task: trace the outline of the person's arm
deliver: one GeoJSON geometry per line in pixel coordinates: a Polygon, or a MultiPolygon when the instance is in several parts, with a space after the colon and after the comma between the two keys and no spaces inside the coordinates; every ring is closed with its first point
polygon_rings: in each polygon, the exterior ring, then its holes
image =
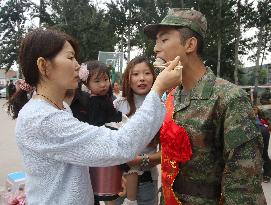
{"type": "Polygon", "coordinates": [[[148,145],[148,147],[157,148],[158,144],[159,146],[160,138],[160,132],[158,132],[148,145]]]}
{"type": "MultiPolygon", "coordinates": [[[[148,154],[143,154],[146,156],[142,157],[144,156],[142,154],[136,157],[136,158],[126,164],[130,167],[141,167],[141,168],[142,169],[148,169],[153,167],[161,163],[161,152],[160,150],[156,152],[148,154]],[[142,167],[143,159],[144,161],[143,157],[148,158],[148,164],[142,167]]],[[[148,145],[148,147],[158,148],[157,147],[159,144],[159,150],[160,148],[159,140],[160,136],[160,132],[158,132],[148,145]]]]}
{"type": "MultiPolygon", "coordinates": [[[[41,120],[40,126],[33,136],[30,134],[35,130],[24,129],[20,129],[20,132],[26,132],[24,133],[16,133],[19,142],[19,146],[23,146],[23,149],[31,150],[45,157],[69,163],[86,166],[110,166],[126,162],[135,158],[138,153],[147,145],[158,131],[163,121],[165,114],[165,110],[164,106],[156,92],[151,91],[147,96],[141,107],[127,123],[117,131],[108,129],[104,127],[96,127],[80,122],[65,111],[56,111],[49,114],[41,120]],[[31,141],[29,138],[31,136],[31,141]]],[[[27,122],[23,119],[18,119],[19,123],[17,126],[25,127],[21,124],[26,123],[27,124],[32,122],[27,122]]]]}
{"type": "Polygon", "coordinates": [[[149,158],[149,162],[147,166],[140,166],[142,165],[143,157],[142,155],[137,156],[136,158],[126,164],[130,167],[139,167],[144,170],[144,169],[148,169],[153,167],[161,163],[161,150],[158,150],[160,151],[150,154],[144,154],[149,158]]]}
{"type": "Polygon", "coordinates": [[[65,111],[56,110],[49,113],[45,112],[46,116],[41,115],[38,117],[33,118],[37,127],[31,126],[33,122],[30,116],[19,116],[17,120],[16,131],[16,136],[18,144],[22,150],[27,150],[43,157],[57,160],[61,162],[75,164],[83,166],[96,166],[94,167],[111,166],[123,163],[133,159],[148,144],[158,131],[162,124],[165,114],[165,108],[160,98],[164,91],[181,83],[181,70],[173,70],[180,60],[178,56],[156,79],[152,87],[152,91],[147,95],[142,105],[125,125],[118,130],[113,130],[103,127],[96,127],[80,122],[65,111]]]}
{"type": "Polygon", "coordinates": [[[235,98],[234,98],[228,103],[225,111],[224,132],[224,149],[225,167],[222,178],[222,193],[224,197],[224,205],[231,205],[250,204],[261,205],[266,204],[265,201],[263,191],[261,186],[262,178],[262,143],[260,134],[256,128],[255,123],[255,118],[251,107],[247,98],[240,96],[235,98]]]}

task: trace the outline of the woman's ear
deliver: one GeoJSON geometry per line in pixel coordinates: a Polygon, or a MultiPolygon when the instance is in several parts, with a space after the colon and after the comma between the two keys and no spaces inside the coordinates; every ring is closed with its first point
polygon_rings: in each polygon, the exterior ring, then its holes
{"type": "Polygon", "coordinates": [[[192,38],[187,39],[185,43],[185,45],[186,53],[190,53],[198,51],[197,50],[197,43],[198,43],[196,38],[194,37],[190,37],[192,38]]]}
{"type": "Polygon", "coordinates": [[[40,72],[42,76],[47,76],[47,71],[48,63],[43,57],[39,57],[37,60],[37,66],[39,70],[39,72],[40,72]]]}

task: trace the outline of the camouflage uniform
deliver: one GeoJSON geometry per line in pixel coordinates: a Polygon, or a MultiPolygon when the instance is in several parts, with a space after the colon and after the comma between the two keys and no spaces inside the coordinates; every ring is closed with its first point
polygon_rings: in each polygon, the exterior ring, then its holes
{"type": "Polygon", "coordinates": [[[156,39],[156,35],[161,27],[186,27],[194,31],[204,38],[206,34],[207,26],[207,21],[205,17],[199,12],[195,10],[190,9],[186,9],[172,8],[174,9],[170,9],[166,17],[158,24],[150,24],[144,27],[144,32],[148,37],[152,39],[156,39]]]}
{"type": "MultiPolygon", "coordinates": [[[[185,93],[179,86],[175,92],[174,101],[174,109],[173,118],[176,123],[184,127],[187,132],[190,139],[193,153],[192,159],[185,164],[179,164],[180,171],[173,184],[173,190],[183,205],[216,205],[223,202],[224,205],[262,205],[266,204],[264,194],[261,186],[262,178],[262,140],[260,132],[256,129],[255,118],[250,102],[245,92],[233,84],[220,78],[216,78],[211,70],[207,69],[205,75],[201,78],[190,92],[185,93]]],[[[161,28],[188,28],[201,36],[203,40],[206,35],[207,27],[207,21],[203,14],[198,11],[191,9],[182,9],[176,8],[170,10],[166,17],[159,24],[150,24],[144,27],[144,32],[150,38],[155,39],[158,33],[161,28]]]]}
{"type": "MultiPolygon", "coordinates": [[[[221,191],[224,197],[224,204],[230,205],[253,204],[261,205],[266,204],[265,199],[261,185],[262,179],[262,159],[261,155],[262,143],[260,133],[256,130],[255,121],[255,117],[249,101],[244,91],[240,89],[235,85],[227,81],[220,78],[216,78],[212,71],[208,68],[207,72],[197,84],[190,92],[185,94],[181,88],[176,89],[174,100],[175,110],[173,116],[176,122],[185,128],[189,136],[192,145],[193,157],[188,163],[180,165],[181,170],[179,175],[191,182],[206,184],[215,184],[221,187],[221,191]]],[[[214,205],[219,203],[219,199],[208,199],[200,197],[175,193],[184,205],[214,205]]]]}

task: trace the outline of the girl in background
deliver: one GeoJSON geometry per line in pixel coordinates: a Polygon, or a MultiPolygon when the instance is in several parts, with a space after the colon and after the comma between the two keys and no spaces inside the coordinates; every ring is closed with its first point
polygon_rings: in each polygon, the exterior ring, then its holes
{"type": "MultiPolygon", "coordinates": [[[[90,93],[90,97],[87,104],[88,110],[88,118],[86,122],[92,125],[101,126],[105,125],[111,129],[116,129],[116,127],[112,127],[113,124],[117,124],[122,121],[122,113],[118,111],[114,108],[113,101],[113,93],[111,85],[110,74],[107,66],[103,63],[96,60],[94,61],[88,61],[82,64],[79,72],[79,76],[85,86],[89,89],[90,93]]],[[[110,196],[103,196],[95,195],[95,201],[105,201],[106,205],[114,204],[114,199],[118,198],[118,194],[110,196]]],[[[93,181],[97,178],[99,173],[104,172],[103,168],[96,168],[91,167],[90,170],[91,176],[95,175],[93,181]]],[[[115,167],[112,169],[120,169],[119,167],[115,167]]],[[[110,181],[108,181],[108,186],[110,186],[110,181]]]]}
{"type": "MultiPolygon", "coordinates": [[[[154,138],[148,146],[142,151],[141,155],[134,160],[128,163],[131,168],[126,175],[127,184],[126,182],[127,199],[126,197],[122,205],[157,205],[158,201],[158,196],[157,195],[158,191],[157,187],[158,175],[158,171],[156,165],[160,163],[160,152],[157,152],[157,146],[159,141],[158,137],[154,138]]],[[[135,58],[129,62],[125,71],[123,75],[123,90],[122,98],[116,99],[114,102],[116,109],[127,115],[129,117],[133,116],[136,111],[142,104],[145,99],[146,95],[150,92],[152,86],[155,79],[155,76],[153,67],[145,57],[140,56],[135,58]]],[[[121,203],[120,199],[117,203],[121,203]]]]}
{"type": "Polygon", "coordinates": [[[115,122],[122,122],[122,113],[118,111],[114,108],[113,101],[113,94],[110,79],[110,75],[106,65],[96,60],[94,61],[89,61],[82,64],[79,72],[79,76],[85,86],[89,89],[91,98],[89,99],[89,103],[88,105],[90,109],[89,112],[89,116],[88,123],[92,125],[101,126],[105,125],[106,123],[115,122]]]}
{"type": "Polygon", "coordinates": [[[122,91],[120,90],[120,86],[118,82],[114,82],[113,85],[113,94],[115,97],[116,98],[122,97],[122,91]]]}

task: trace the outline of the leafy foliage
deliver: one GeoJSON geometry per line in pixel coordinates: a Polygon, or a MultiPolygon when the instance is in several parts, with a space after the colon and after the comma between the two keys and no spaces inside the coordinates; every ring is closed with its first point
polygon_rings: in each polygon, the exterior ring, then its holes
{"type": "Polygon", "coordinates": [[[22,36],[25,32],[27,27],[26,28],[26,23],[27,17],[26,19],[25,13],[30,11],[33,5],[26,0],[16,1],[18,0],[9,0],[3,5],[1,5],[0,14],[0,42],[1,40],[0,49],[0,68],[5,68],[7,71],[17,60],[17,53],[19,45],[20,40],[22,36]]]}
{"type": "Polygon", "coordinates": [[[79,44],[80,48],[80,53],[81,61],[84,61],[93,59],[97,59],[98,55],[98,51],[113,51],[116,43],[116,39],[112,33],[112,27],[109,22],[106,18],[106,13],[102,10],[98,10],[94,6],[90,4],[88,0],[68,0],[54,1],[52,0],[51,3],[53,12],[52,13],[52,18],[54,22],[53,28],[54,27],[63,31],[69,34],[75,38],[79,44]]]}
{"type": "MultiPolygon", "coordinates": [[[[154,41],[148,39],[143,32],[144,25],[161,22],[170,7],[178,7],[195,8],[205,14],[208,24],[207,36],[205,40],[205,45],[203,59],[206,65],[212,69],[216,73],[218,51],[218,38],[220,37],[222,42],[221,57],[221,76],[233,82],[234,64],[241,61],[235,59],[236,33],[238,18],[240,19],[241,27],[241,38],[238,44],[238,58],[257,47],[258,32],[255,32],[255,36],[251,38],[244,38],[242,34],[250,28],[262,28],[262,40],[261,56],[266,56],[266,53],[271,51],[270,12],[266,12],[266,8],[270,8],[270,0],[260,0],[256,3],[250,0],[244,0],[238,5],[236,0],[231,0],[223,1],[222,9],[221,13],[222,19],[218,19],[219,8],[218,1],[213,0],[113,0],[106,4],[107,8],[106,10],[99,9],[94,6],[93,1],[87,0],[40,0],[40,4],[36,5],[26,0],[7,0],[5,4],[1,3],[0,18],[0,66],[9,69],[12,64],[17,61],[17,52],[20,39],[29,28],[26,24],[27,20],[27,16],[32,18],[37,17],[40,19],[40,26],[57,28],[71,35],[78,41],[80,48],[80,61],[84,61],[92,59],[97,59],[98,51],[114,51],[116,47],[118,51],[123,51],[127,54],[132,46],[136,47],[152,60],[154,59],[154,41]]],[[[256,52],[251,58],[256,62],[256,52]]]]}

